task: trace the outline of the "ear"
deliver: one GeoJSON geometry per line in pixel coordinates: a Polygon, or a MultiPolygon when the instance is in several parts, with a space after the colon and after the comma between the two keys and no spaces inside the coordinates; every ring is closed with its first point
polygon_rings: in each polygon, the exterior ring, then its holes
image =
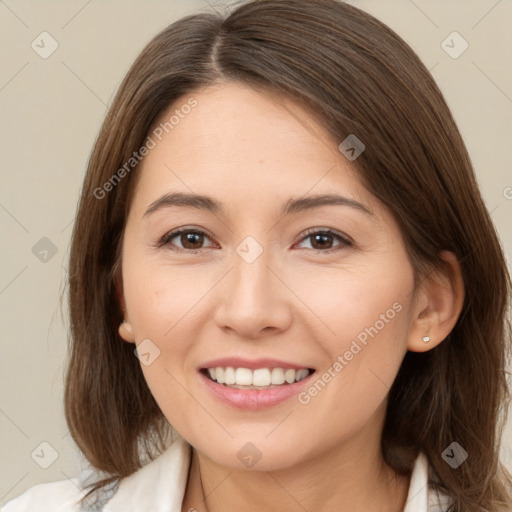
{"type": "Polygon", "coordinates": [[[117,271],[115,272],[114,285],[116,294],[121,311],[123,315],[123,322],[119,325],[118,330],[119,334],[124,341],[132,343],[135,343],[135,338],[133,333],[133,329],[129,320],[127,312],[126,307],[124,296],[123,284],[121,272],[117,271]]]}
{"type": "Polygon", "coordinates": [[[135,343],[135,338],[133,333],[133,329],[129,321],[125,320],[119,325],[118,330],[119,334],[124,341],[132,343],[135,343]]]}
{"type": "Polygon", "coordinates": [[[443,270],[435,270],[427,276],[418,291],[414,307],[412,323],[407,346],[408,350],[415,352],[425,352],[439,345],[449,334],[455,326],[463,307],[465,291],[460,265],[454,253],[447,251],[443,251],[439,254],[445,265],[443,270]]]}

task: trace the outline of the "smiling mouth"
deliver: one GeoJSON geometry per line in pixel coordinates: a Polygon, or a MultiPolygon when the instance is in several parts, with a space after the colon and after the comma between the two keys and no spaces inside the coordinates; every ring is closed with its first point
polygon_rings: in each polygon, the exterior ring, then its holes
{"type": "Polygon", "coordinates": [[[312,374],[314,370],[309,368],[295,369],[273,368],[260,368],[252,370],[247,368],[221,367],[213,368],[202,368],[201,373],[214,382],[235,389],[250,389],[263,390],[290,385],[300,381],[312,374]]]}

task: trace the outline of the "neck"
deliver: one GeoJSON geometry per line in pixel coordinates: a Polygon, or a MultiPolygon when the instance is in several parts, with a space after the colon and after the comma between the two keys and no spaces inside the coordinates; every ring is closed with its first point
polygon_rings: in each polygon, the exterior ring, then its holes
{"type": "Polygon", "coordinates": [[[221,512],[227,510],[243,510],[247,512],[259,512],[263,510],[279,510],[283,512],[312,511],[316,512],[366,510],[385,512],[401,512],[405,506],[410,478],[398,476],[383,460],[380,449],[380,429],[371,439],[363,429],[356,437],[290,468],[271,471],[240,470],[223,467],[204,455],[193,450],[188,483],[182,510],[202,512],[221,512]]]}

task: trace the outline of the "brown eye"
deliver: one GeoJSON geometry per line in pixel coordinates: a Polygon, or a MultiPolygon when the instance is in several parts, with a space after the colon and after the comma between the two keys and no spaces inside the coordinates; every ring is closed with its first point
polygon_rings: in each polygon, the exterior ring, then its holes
{"type": "Polygon", "coordinates": [[[205,240],[210,238],[203,232],[198,230],[186,229],[181,229],[165,234],[157,245],[160,247],[165,246],[169,246],[175,250],[181,251],[188,251],[199,252],[204,249],[203,245],[205,240]]]}
{"type": "Polygon", "coordinates": [[[181,234],[179,239],[185,249],[192,249],[192,250],[201,248],[204,241],[204,235],[194,232],[186,232],[181,234]]]}
{"type": "Polygon", "coordinates": [[[316,231],[311,231],[304,236],[301,240],[301,243],[306,240],[311,240],[310,244],[312,249],[319,252],[332,252],[353,245],[351,241],[347,238],[331,230],[318,230],[316,231]],[[339,242],[338,244],[333,246],[335,241],[339,242]]]}
{"type": "Polygon", "coordinates": [[[311,244],[314,249],[328,249],[332,247],[333,243],[333,236],[329,234],[320,233],[318,234],[310,235],[312,243],[311,244]]]}

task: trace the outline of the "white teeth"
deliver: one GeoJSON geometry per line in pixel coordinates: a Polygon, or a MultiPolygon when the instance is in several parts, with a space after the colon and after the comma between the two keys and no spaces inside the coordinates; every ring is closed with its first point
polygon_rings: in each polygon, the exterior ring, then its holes
{"type": "Polygon", "coordinates": [[[257,369],[253,371],[252,380],[252,385],[257,386],[269,386],[271,383],[271,374],[269,369],[265,368],[261,369],[257,369]]]}
{"type": "Polygon", "coordinates": [[[285,373],[283,369],[279,368],[274,368],[273,370],[272,368],[271,379],[271,383],[274,385],[280,385],[284,383],[285,381],[285,373]]]}
{"type": "Polygon", "coordinates": [[[237,368],[235,374],[236,382],[234,382],[238,385],[244,385],[249,386],[253,384],[252,379],[253,381],[252,371],[246,368],[237,368]]]}
{"type": "Polygon", "coordinates": [[[306,369],[301,369],[296,372],[296,381],[299,381],[303,379],[309,375],[309,371],[306,369]]]}
{"type": "Polygon", "coordinates": [[[295,382],[296,371],[293,369],[287,369],[284,373],[284,375],[286,382],[290,384],[294,382],[295,382]]]}
{"type": "Polygon", "coordinates": [[[291,384],[299,381],[305,378],[310,374],[309,370],[305,368],[297,370],[293,369],[273,368],[261,368],[253,370],[245,368],[219,367],[208,368],[208,373],[212,380],[220,384],[243,389],[249,387],[255,389],[263,389],[282,385],[286,383],[291,384]]]}
{"type": "Polygon", "coordinates": [[[224,378],[224,383],[228,385],[231,385],[236,384],[236,378],[234,368],[230,367],[229,367],[225,369],[224,378]]]}

